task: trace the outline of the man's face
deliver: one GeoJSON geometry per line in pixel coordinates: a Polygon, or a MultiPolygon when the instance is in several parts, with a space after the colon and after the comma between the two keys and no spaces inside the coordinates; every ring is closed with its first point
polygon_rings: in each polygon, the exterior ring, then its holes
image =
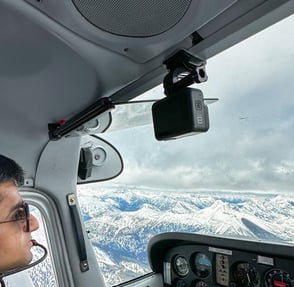
{"type": "MultiPolygon", "coordinates": [[[[24,220],[4,223],[0,225],[0,273],[27,265],[32,259],[32,255],[30,250],[32,246],[31,236],[31,232],[39,228],[38,220],[32,215],[30,215],[30,232],[26,232],[26,224],[24,220]]],[[[15,219],[19,210],[18,205],[23,201],[14,183],[10,182],[6,182],[1,184],[0,185],[0,222],[7,221],[15,219]]]]}

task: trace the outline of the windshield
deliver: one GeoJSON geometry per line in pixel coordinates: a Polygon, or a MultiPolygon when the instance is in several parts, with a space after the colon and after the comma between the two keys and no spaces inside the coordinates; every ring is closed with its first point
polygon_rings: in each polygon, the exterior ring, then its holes
{"type": "MultiPolygon", "coordinates": [[[[205,98],[219,98],[218,102],[209,105],[210,128],[207,133],[175,140],[159,142],[155,140],[152,125],[140,120],[137,127],[124,123],[123,129],[116,128],[99,136],[113,144],[120,152],[124,161],[124,170],[118,178],[107,182],[79,186],[79,197],[85,222],[107,285],[114,285],[150,272],[147,256],[147,245],[150,238],[156,234],[168,231],[180,231],[238,238],[247,238],[264,241],[274,241],[293,244],[294,240],[294,147],[292,138],[294,133],[294,102],[293,98],[294,84],[294,53],[294,20],[292,16],[209,60],[207,64],[208,81],[195,87],[202,90],[205,98]]],[[[137,99],[163,98],[163,87],[157,87],[137,99]]]]}

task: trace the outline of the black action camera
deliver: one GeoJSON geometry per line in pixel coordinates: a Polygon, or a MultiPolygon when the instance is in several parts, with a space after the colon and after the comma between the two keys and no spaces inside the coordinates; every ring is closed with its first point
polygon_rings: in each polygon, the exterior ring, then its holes
{"type": "Polygon", "coordinates": [[[203,97],[202,91],[198,89],[188,88],[184,88],[154,103],[152,107],[153,123],[155,136],[157,140],[168,140],[204,132],[208,131],[209,127],[209,122],[208,109],[203,97]]]}

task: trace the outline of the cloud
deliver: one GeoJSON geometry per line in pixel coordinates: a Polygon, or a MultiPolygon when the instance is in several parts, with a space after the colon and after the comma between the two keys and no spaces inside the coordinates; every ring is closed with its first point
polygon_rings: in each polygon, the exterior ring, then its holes
{"type": "MultiPolygon", "coordinates": [[[[167,142],[159,142],[154,139],[152,126],[145,126],[113,132],[104,136],[120,150],[125,161],[125,172],[115,181],[149,186],[181,188],[226,189],[245,190],[249,189],[268,190],[292,190],[294,183],[294,147],[292,137],[294,133],[294,103],[293,99],[294,83],[292,78],[294,74],[294,35],[293,29],[288,29],[294,25],[294,16],[218,55],[208,61],[207,70],[209,79],[206,83],[195,86],[202,90],[205,98],[216,97],[221,100],[209,106],[210,116],[210,130],[204,134],[167,142]]],[[[143,97],[147,98],[162,97],[162,87],[158,87],[143,97]]]]}

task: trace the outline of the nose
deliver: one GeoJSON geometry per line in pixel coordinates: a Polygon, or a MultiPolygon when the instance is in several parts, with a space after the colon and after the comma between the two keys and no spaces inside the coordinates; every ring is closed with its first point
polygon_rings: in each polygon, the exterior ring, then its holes
{"type": "Polygon", "coordinates": [[[34,215],[30,214],[30,232],[32,232],[38,229],[39,229],[39,224],[38,220],[34,215]]]}

